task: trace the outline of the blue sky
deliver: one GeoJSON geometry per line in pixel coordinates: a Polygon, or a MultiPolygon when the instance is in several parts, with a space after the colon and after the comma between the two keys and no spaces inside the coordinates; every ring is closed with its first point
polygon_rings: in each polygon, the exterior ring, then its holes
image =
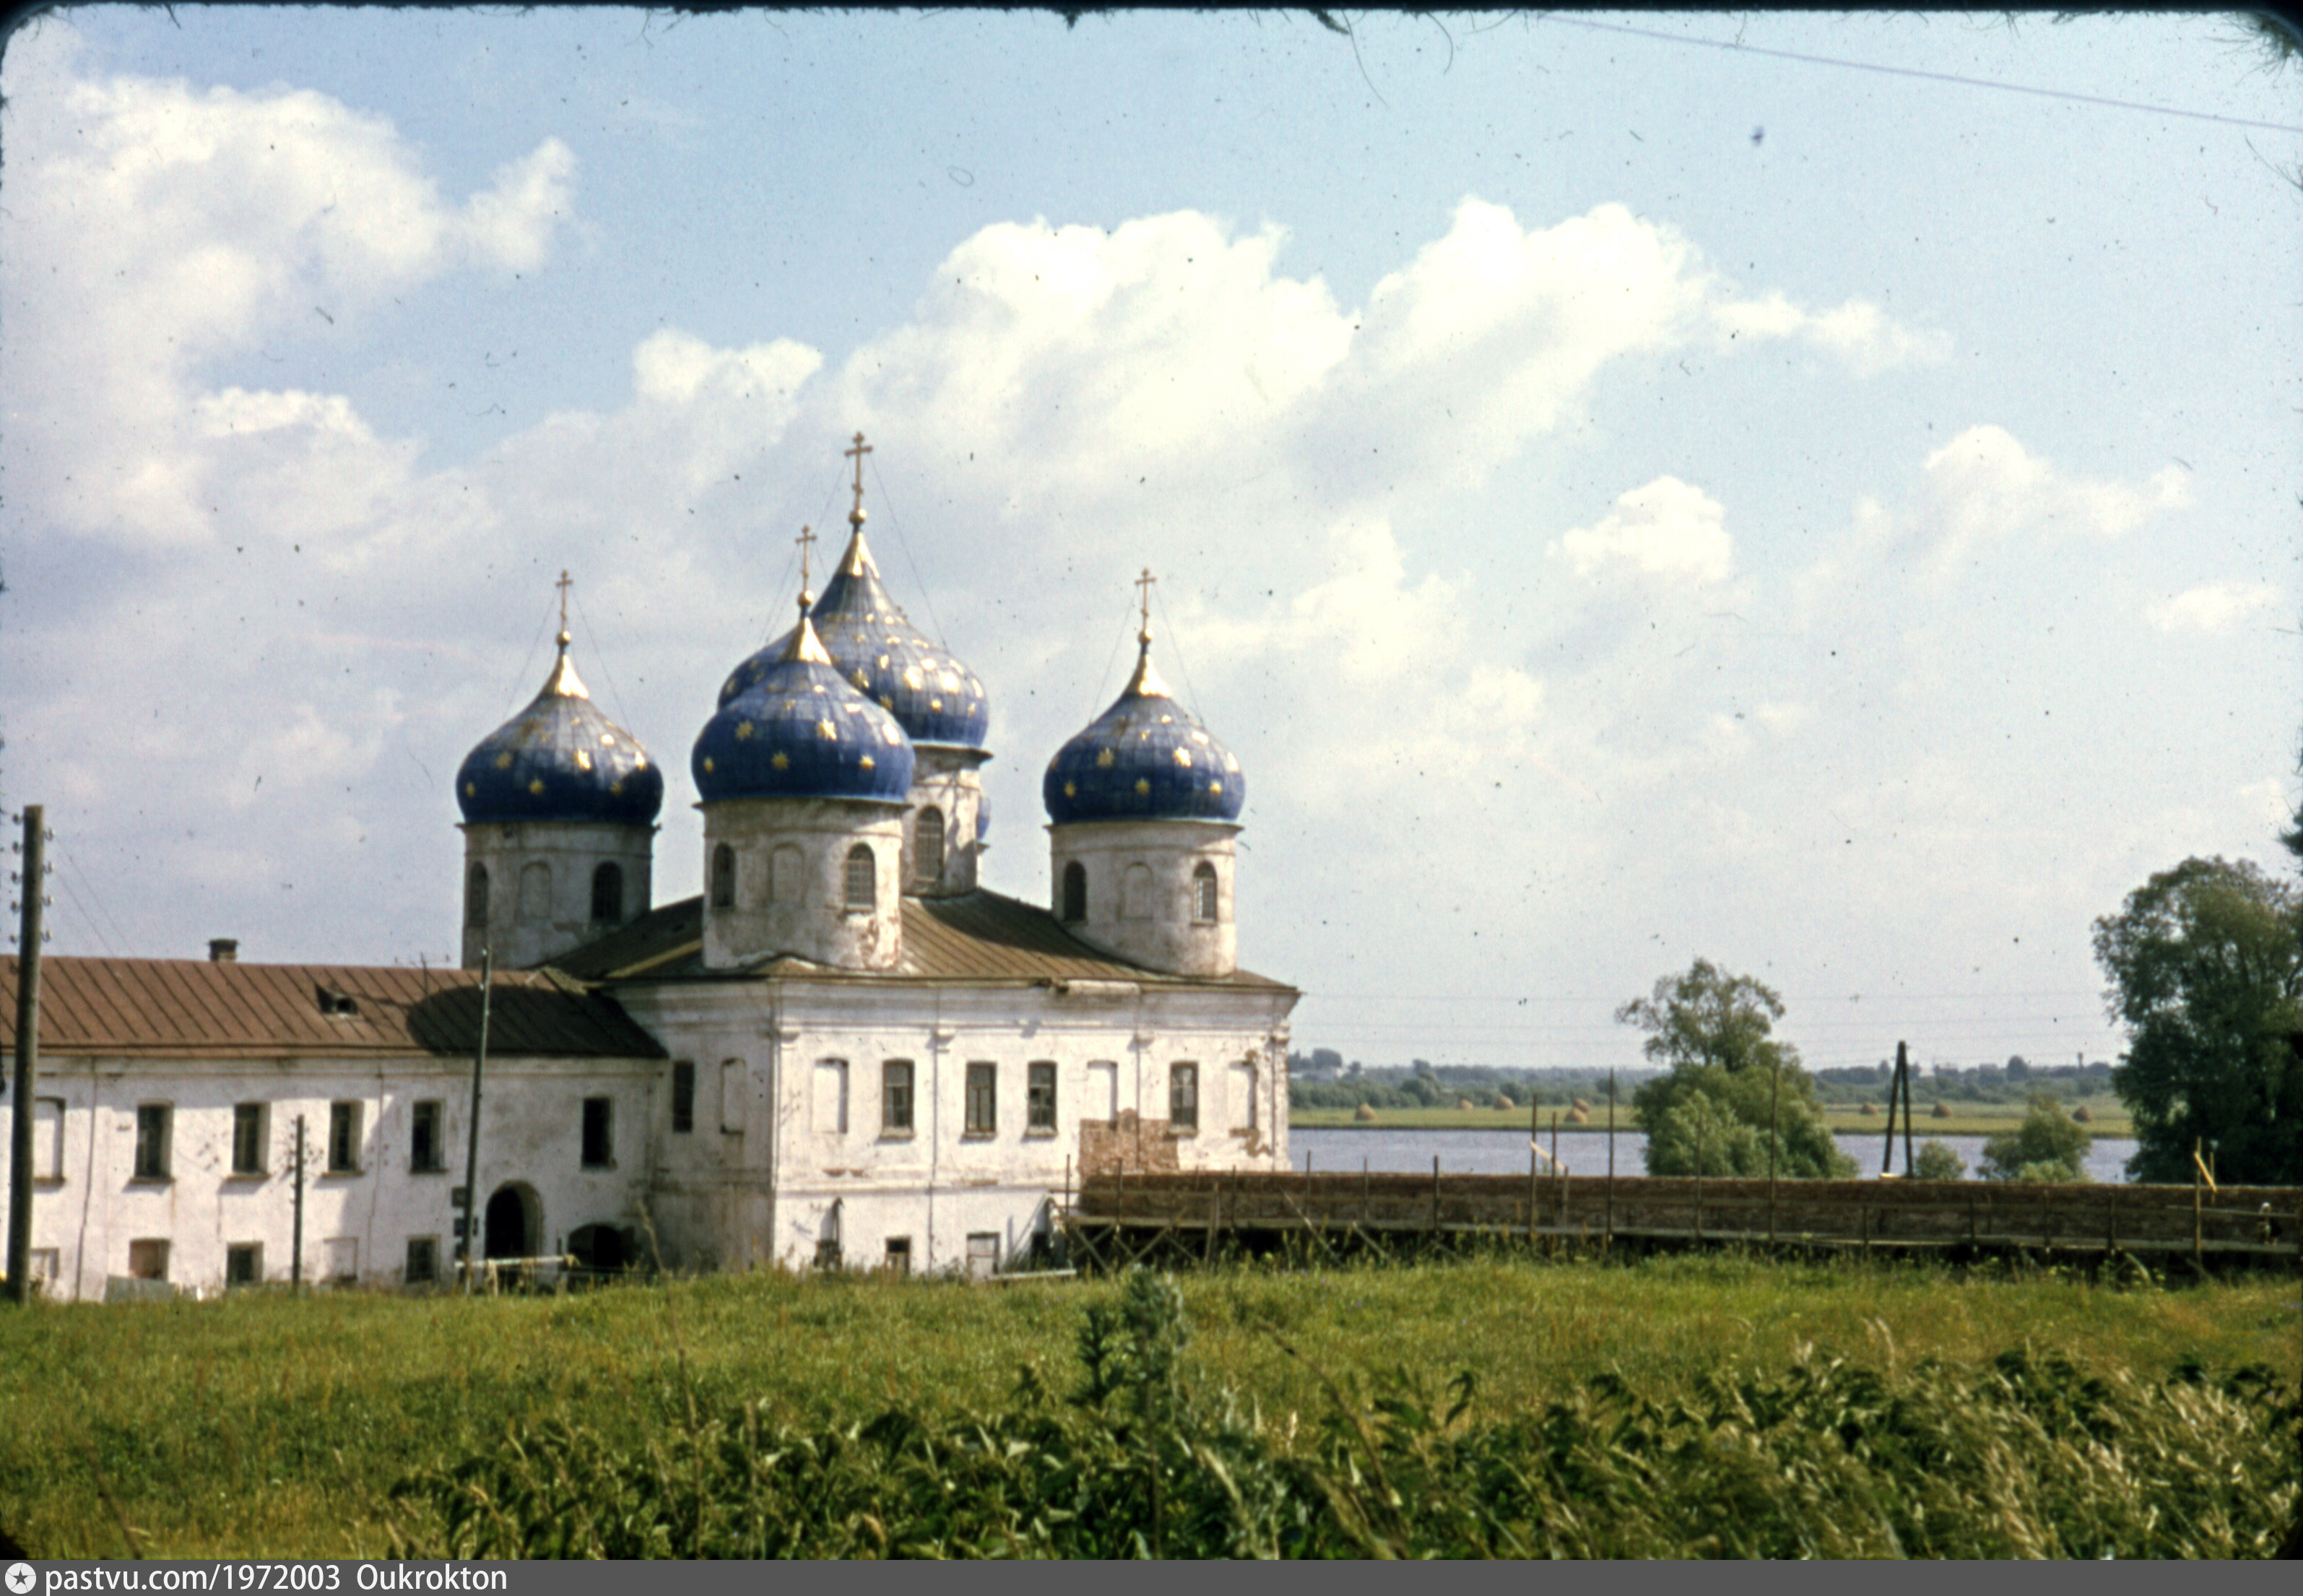
{"type": "Polygon", "coordinates": [[[17,34],[2,60],[0,791],[47,806],[59,854],[54,950],[193,956],[226,933],[257,960],[442,958],[456,937],[454,764],[541,682],[557,571],[575,573],[579,668],[668,773],[658,898],[695,890],[701,841],[687,755],[727,671],[788,616],[800,524],[838,525],[847,435],[872,435],[871,536],[896,595],[983,677],[992,697],[993,887],[1045,899],[1041,770],[1120,686],[1136,568],[1156,570],[1161,665],[1245,766],[1242,959],[1305,988],[1295,1037],[1365,1060],[1590,1065],[1636,1057],[1612,1009],[1699,954],[1777,985],[1809,1062],[2112,1053],[2088,928],[2150,873],[2198,852],[2268,859],[2297,792],[2297,515],[2303,410],[2303,83],[2215,15],[2046,20],[1646,13],[1430,21],[1370,14],[1345,38],[1303,14],[906,17],[81,8],[17,34]]]}

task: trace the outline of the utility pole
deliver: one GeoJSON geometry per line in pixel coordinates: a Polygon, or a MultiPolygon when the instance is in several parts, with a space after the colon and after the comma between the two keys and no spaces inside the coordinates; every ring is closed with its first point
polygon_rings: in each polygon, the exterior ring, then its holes
{"type": "Polygon", "coordinates": [[[294,1172],[291,1240],[291,1295],[300,1296],[303,1279],[303,1246],[306,1186],[306,1117],[299,1113],[295,1119],[294,1172]]]}
{"type": "Polygon", "coordinates": [[[44,806],[28,804],[23,812],[21,890],[13,1110],[10,1203],[6,1260],[7,1298],[16,1305],[29,1305],[32,1297],[30,1273],[33,1189],[34,1093],[37,1062],[44,877],[44,806]]]}
{"type": "Polygon", "coordinates": [[[478,1262],[479,1214],[476,1199],[477,1159],[478,1147],[484,1073],[487,1050],[492,989],[492,948],[483,948],[480,1022],[472,1084],[468,1139],[466,1178],[463,1189],[463,1258],[465,1264],[465,1295],[473,1295],[478,1262]]]}

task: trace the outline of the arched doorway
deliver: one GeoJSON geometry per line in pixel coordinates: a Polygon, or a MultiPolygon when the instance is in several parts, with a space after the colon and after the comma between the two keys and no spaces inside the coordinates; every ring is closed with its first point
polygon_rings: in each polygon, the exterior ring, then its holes
{"type": "Polygon", "coordinates": [[[492,1260],[537,1256],[542,1231],[540,1202],[533,1189],[523,1183],[510,1183],[499,1188],[486,1203],[484,1223],[484,1256],[492,1260]]]}

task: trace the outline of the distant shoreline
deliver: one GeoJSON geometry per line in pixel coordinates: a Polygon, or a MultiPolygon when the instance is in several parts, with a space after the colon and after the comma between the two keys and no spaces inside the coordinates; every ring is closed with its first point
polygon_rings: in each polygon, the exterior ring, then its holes
{"type": "MultiPolygon", "coordinates": [[[[1530,1127],[1525,1110],[1379,1109],[1373,1120],[1356,1119],[1354,1110],[1304,1109],[1290,1110],[1290,1129],[1346,1130],[1471,1130],[1524,1133],[1530,1127]]],[[[2025,1111],[2024,1104],[1954,1107],[1948,1118],[1936,1119],[1921,1109],[1911,1132],[1916,1140],[1933,1136],[1988,1136],[2017,1127],[2025,1111]]],[[[1886,1135],[1885,1113],[1865,1117],[1850,1107],[1830,1105],[1826,1108],[1826,1123],[1835,1135],[1886,1135]]],[[[2132,1137],[2131,1118],[2121,1108],[2089,1105],[2094,1119],[2086,1127],[2096,1136],[2132,1137]]],[[[1605,1135],[1607,1129],[1603,1110],[1586,1124],[1569,1124],[1563,1115],[1556,1128],[1560,1136],[1605,1135]]],[[[1619,1100],[1615,1127],[1619,1133],[1637,1133],[1627,1104],[1619,1100]]],[[[1551,1110],[1544,1109],[1540,1129],[1543,1135],[1552,1134],[1551,1110]]]]}

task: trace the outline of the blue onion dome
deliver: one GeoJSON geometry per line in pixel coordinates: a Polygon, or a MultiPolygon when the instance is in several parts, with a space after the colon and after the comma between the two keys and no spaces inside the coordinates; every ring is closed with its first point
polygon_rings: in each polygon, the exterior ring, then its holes
{"type": "Polygon", "coordinates": [[[904,803],[911,787],[915,759],[911,742],[897,718],[855,690],[827,653],[805,612],[810,595],[802,592],[802,618],[778,658],[739,692],[727,697],[696,739],[690,763],[696,784],[704,801],[748,798],[839,798],[904,803]]]}
{"type": "Polygon", "coordinates": [[[1115,703],[1056,754],[1043,778],[1043,801],[1054,823],[1121,819],[1198,819],[1234,822],[1244,806],[1244,781],[1236,759],[1178,703],[1152,665],[1148,624],[1139,634],[1140,656],[1134,676],[1115,703]]]}
{"type": "MultiPolygon", "coordinates": [[[[975,673],[915,627],[887,592],[865,540],[861,503],[850,512],[851,540],[824,592],[809,613],[822,646],[850,686],[894,715],[913,741],[982,748],[988,728],[988,699],[975,673]]],[[[721,690],[722,705],[755,685],[780,661],[792,637],[789,633],[738,665],[721,690]]]]}
{"type": "Polygon", "coordinates": [[[557,638],[559,654],[544,686],[527,707],[478,744],[463,760],[455,783],[458,801],[468,823],[561,821],[643,825],[654,823],[662,803],[662,774],[639,744],[594,705],[567,654],[571,635],[563,627],[557,638]]]}

